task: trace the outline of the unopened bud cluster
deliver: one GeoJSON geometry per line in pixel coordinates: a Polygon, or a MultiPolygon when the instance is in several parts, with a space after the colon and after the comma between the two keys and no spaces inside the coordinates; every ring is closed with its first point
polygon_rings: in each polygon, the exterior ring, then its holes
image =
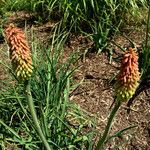
{"type": "Polygon", "coordinates": [[[10,24],[5,30],[5,34],[6,40],[8,44],[9,47],[10,57],[12,64],[13,69],[16,74],[17,78],[20,80],[28,80],[32,73],[33,68],[32,63],[30,48],[29,47],[27,41],[25,37],[25,35],[21,29],[16,27],[12,24],[10,24]]]}
{"type": "Polygon", "coordinates": [[[116,85],[115,86],[115,90],[116,96],[118,101],[128,101],[134,94],[139,84],[138,83],[140,79],[140,75],[138,67],[138,56],[136,52],[133,48],[129,48],[129,50],[125,53],[121,63],[121,67],[120,72],[118,76],[116,85]]]}

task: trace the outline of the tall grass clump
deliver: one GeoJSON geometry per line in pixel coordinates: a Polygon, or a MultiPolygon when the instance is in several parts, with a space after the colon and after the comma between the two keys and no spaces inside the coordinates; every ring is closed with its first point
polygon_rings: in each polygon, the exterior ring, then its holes
{"type": "Polygon", "coordinates": [[[123,27],[128,22],[129,24],[130,20],[136,20],[141,14],[142,16],[143,9],[147,9],[148,4],[148,0],[120,0],[122,1],[116,0],[115,1],[109,0],[82,0],[78,1],[64,0],[35,0],[31,1],[27,0],[16,1],[12,0],[8,0],[4,3],[6,4],[2,7],[5,7],[7,11],[13,11],[24,10],[32,12],[36,12],[36,14],[35,14],[39,20],[37,21],[45,21],[53,19],[58,21],[62,20],[63,21],[62,28],[67,27],[69,31],[71,26],[72,27],[72,31],[76,32],[83,33],[91,37],[94,42],[94,47],[96,51],[101,52],[107,45],[108,38],[116,32],[118,28],[123,27]]]}
{"type": "Polygon", "coordinates": [[[144,0],[133,0],[121,1],[117,0],[113,1],[109,0],[95,0],[87,1],[89,0],[73,1],[67,0],[51,1],[43,0],[45,1],[38,0],[38,1],[32,4],[34,9],[34,11],[38,11],[42,12],[41,14],[47,18],[53,18],[54,15],[56,19],[57,18],[62,19],[63,23],[63,27],[66,26],[70,29],[70,26],[73,26],[72,30],[76,32],[78,32],[90,35],[94,42],[94,46],[97,51],[100,52],[107,46],[107,41],[110,36],[111,35],[120,27],[127,24],[126,23],[128,18],[130,18],[126,16],[131,16],[132,19],[138,18],[135,16],[139,16],[143,13],[139,10],[142,8],[142,9],[146,9],[147,7],[148,1],[144,0]]]}
{"type": "Polygon", "coordinates": [[[47,150],[48,149],[80,149],[90,148],[92,145],[92,132],[89,133],[84,131],[84,126],[88,126],[87,125],[89,118],[83,115],[82,111],[73,104],[69,103],[69,96],[70,92],[74,89],[72,85],[72,81],[71,77],[74,70],[71,65],[77,60],[74,54],[64,64],[62,55],[63,45],[69,33],[64,32],[60,32],[59,28],[55,28],[51,41],[51,44],[47,49],[36,42],[32,42],[32,57],[34,69],[33,68],[32,76],[27,78],[19,78],[16,72],[13,74],[18,81],[13,83],[12,88],[0,95],[0,107],[1,105],[0,114],[1,114],[0,125],[1,134],[0,135],[1,145],[0,145],[2,149],[6,149],[10,146],[16,149],[18,148],[25,149],[44,149],[45,146],[47,150]]]}
{"type": "Polygon", "coordinates": [[[4,1],[2,0],[3,6],[7,11],[18,11],[22,10],[29,11],[31,10],[31,1],[29,0],[6,0],[4,1]]]}

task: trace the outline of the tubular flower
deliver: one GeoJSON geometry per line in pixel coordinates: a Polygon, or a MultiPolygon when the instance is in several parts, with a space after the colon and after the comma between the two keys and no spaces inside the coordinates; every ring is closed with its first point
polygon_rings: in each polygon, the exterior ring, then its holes
{"type": "Polygon", "coordinates": [[[8,44],[9,48],[10,57],[12,64],[13,69],[16,74],[17,78],[20,80],[28,80],[32,73],[33,68],[32,63],[30,48],[29,47],[27,41],[25,37],[25,35],[21,29],[16,27],[12,24],[10,24],[5,30],[5,34],[6,40],[8,44]]]}
{"type": "Polygon", "coordinates": [[[120,72],[117,79],[117,83],[115,85],[115,90],[116,96],[118,101],[128,101],[134,94],[139,84],[138,83],[139,79],[140,81],[140,75],[138,67],[138,56],[134,49],[133,48],[129,48],[129,50],[125,53],[121,63],[121,67],[120,72]]]}

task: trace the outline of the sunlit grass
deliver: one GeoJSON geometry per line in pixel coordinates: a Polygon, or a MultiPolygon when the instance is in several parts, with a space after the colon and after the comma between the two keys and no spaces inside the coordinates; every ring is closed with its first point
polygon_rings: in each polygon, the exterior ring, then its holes
{"type": "Polygon", "coordinates": [[[71,26],[71,30],[75,32],[79,32],[85,34],[90,34],[95,44],[94,46],[96,50],[96,51],[101,52],[105,47],[106,49],[108,39],[116,30],[124,25],[131,20],[136,22],[143,13],[143,9],[147,9],[148,5],[148,1],[144,0],[132,0],[122,1],[100,0],[90,0],[92,1],[84,0],[79,1],[61,0],[35,0],[31,1],[27,0],[18,0],[16,1],[12,0],[8,0],[2,3],[2,7],[0,9],[1,14],[5,14],[8,11],[14,11],[25,10],[31,12],[36,12],[37,17],[39,22],[53,19],[58,21],[62,20],[62,28],[67,27],[69,31],[71,26]],[[130,16],[130,18],[127,17],[130,16]]]}

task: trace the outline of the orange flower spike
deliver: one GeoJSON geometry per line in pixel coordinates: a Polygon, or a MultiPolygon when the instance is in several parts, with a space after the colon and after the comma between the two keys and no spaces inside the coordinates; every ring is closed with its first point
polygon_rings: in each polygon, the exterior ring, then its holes
{"type": "Polygon", "coordinates": [[[129,49],[125,54],[123,58],[121,63],[121,67],[120,72],[117,79],[117,83],[115,85],[115,90],[116,96],[118,101],[128,101],[134,94],[139,84],[138,83],[139,79],[140,81],[140,75],[138,67],[138,56],[134,49],[133,48],[129,48],[129,49]]]}
{"type": "Polygon", "coordinates": [[[28,80],[32,73],[33,68],[32,63],[30,48],[29,49],[28,43],[25,37],[25,35],[21,29],[16,27],[12,24],[10,24],[5,30],[5,34],[6,40],[8,44],[9,47],[10,57],[12,64],[13,69],[17,76],[17,78],[24,81],[24,80],[28,80]]]}

